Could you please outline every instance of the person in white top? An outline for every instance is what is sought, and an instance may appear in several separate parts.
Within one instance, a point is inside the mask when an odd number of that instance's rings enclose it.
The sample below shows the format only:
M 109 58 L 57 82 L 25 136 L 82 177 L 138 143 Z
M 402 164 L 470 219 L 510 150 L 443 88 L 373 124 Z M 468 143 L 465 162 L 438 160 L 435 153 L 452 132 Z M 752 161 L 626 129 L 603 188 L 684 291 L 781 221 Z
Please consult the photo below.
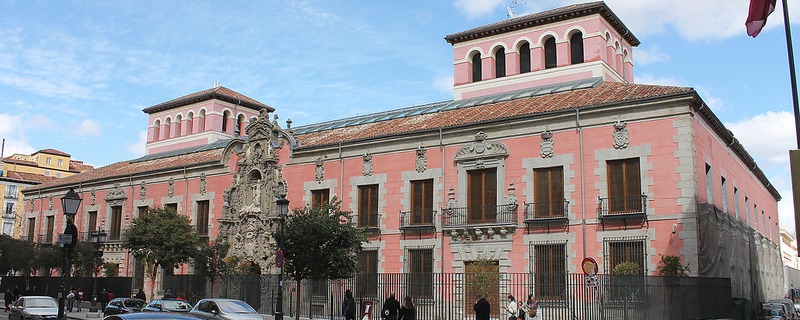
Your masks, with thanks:
M 518 316 L 518 308 L 517 304 L 513 295 L 508 295 L 508 299 L 509 301 L 508 306 L 504 309 L 508 312 L 509 316 L 508 319 L 511 320 L 516 320 Z

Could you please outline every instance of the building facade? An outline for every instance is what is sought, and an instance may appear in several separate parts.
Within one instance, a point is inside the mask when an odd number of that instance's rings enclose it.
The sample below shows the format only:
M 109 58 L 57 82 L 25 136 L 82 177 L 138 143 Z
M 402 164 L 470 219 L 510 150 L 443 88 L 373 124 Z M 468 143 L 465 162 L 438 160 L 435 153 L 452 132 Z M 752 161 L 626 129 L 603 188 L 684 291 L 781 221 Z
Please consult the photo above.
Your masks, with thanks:
M 120 236 L 133 217 L 149 206 L 169 207 L 189 217 L 199 232 L 211 240 L 219 237 L 243 239 L 242 248 L 274 246 L 268 232 L 275 229 L 275 198 L 284 194 L 295 208 L 339 198 L 344 209 L 353 212 L 352 222 L 370 234 L 358 259 L 361 273 L 468 273 L 479 269 L 502 273 L 532 274 L 538 291 L 570 273 L 581 273 L 584 258 L 596 259 L 601 273 L 614 274 L 618 264 L 635 264 L 637 274 L 656 275 L 661 256 L 678 255 L 694 276 L 731 278 L 733 297 L 759 301 L 782 295 L 780 239 L 776 203 L 781 198 L 754 161 L 693 88 L 634 84 L 632 51 L 640 42 L 602 1 L 528 15 L 449 35 L 445 38 L 454 48 L 455 99 L 293 128 L 290 121 L 282 129 L 269 106 L 220 86 L 149 107 L 147 155 L 24 190 L 29 199 L 24 211 L 26 236 L 63 229 L 64 218 L 55 202 L 72 187 L 85 199 L 75 223 L 82 232 L 101 228 L 110 232 L 103 259 L 120 264 L 122 274 L 139 277 L 134 286 L 142 284 L 141 265 L 120 246 Z M 265 273 L 274 272 L 268 255 L 239 253 Z M 251 230 L 223 228 L 235 216 L 245 219 L 235 223 L 253 222 Z M 191 266 L 182 266 L 174 273 L 191 273 Z

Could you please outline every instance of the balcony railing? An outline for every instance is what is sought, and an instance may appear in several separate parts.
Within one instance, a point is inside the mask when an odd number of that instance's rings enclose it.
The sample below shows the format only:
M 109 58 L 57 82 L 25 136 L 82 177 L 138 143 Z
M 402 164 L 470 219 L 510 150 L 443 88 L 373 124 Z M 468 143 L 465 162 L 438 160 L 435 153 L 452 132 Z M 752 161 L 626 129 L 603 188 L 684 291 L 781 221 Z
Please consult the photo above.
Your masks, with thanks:
M 28 242 L 32 242 L 34 240 L 34 236 L 30 235 L 21 235 L 20 237 L 20 241 Z
M 466 226 L 510 224 L 516 224 L 517 220 L 517 216 L 518 204 L 505 204 L 503 205 L 481 207 L 471 207 L 451 208 L 444 210 L 443 218 L 443 227 L 462 227 Z
M 435 210 L 431 209 L 422 209 L 424 210 L 408 211 L 400 211 L 400 228 L 430 227 L 434 226 L 433 218 L 436 212 Z
M 39 234 L 37 238 L 37 243 L 42 244 L 53 244 L 56 242 L 57 238 L 52 234 Z
M 598 197 L 598 216 L 600 219 L 619 218 L 644 217 L 646 213 L 646 205 L 647 195 L 645 194 L 631 196 L 608 198 L 602 198 Z
M 557 220 L 567 220 L 569 201 L 565 200 L 560 201 L 530 203 L 525 203 L 524 212 L 525 210 L 525 218 L 526 222 L 550 221 Z

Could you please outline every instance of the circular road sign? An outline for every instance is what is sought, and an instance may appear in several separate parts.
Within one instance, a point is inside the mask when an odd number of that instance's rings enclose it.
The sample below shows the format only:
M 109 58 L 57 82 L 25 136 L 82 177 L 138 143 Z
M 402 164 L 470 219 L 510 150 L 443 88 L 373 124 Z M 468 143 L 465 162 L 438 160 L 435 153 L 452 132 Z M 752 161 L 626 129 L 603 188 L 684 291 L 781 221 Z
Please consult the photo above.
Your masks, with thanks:
M 589 276 L 593 276 L 597 275 L 598 271 L 598 264 L 594 258 L 590 257 L 587 257 L 583 259 L 581 266 L 584 273 Z

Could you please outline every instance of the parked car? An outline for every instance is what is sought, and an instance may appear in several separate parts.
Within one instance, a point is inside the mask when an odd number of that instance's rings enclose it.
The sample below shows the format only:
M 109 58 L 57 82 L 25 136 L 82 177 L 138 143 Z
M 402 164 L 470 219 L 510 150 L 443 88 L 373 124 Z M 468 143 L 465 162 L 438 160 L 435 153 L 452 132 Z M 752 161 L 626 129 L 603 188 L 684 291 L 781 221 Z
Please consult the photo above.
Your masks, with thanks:
M 234 299 L 212 298 L 200 300 L 189 313 L 189 314 L 206 319 L 247 320 L 258 320 L 267 319 L 266 315 L 260 315 L 257 311 L 244 301 Z
M 768 303 L 770 302 L 762 304 L 762 311 L 763 316 L 759 319 L 770 320 L 785 320 L 789 319 L 787 309 L 785 305 L 781 303 Z
M 145 308 L 146 302 L 142 300 L 133 298 L 113 298 L 107 305 L 104 312 L 104 316 L 112 315 L 116 314 L 133 313 L 141 312 L 144 306 Z
M 772 299 L 767 302 L 768 303 L 779 303 L 785 306 L 786 310 L 786 315 L 787 319 L 792 320 L 800 320 L 800 316 L 797 312 L 794 306 L 794 302 L 792 300 L 788 299 Z
M 184 313 L 161 312 L 157 313 L 134 313 L 111 315 L 104 317 L 103 320 L 136 320 L 140 319 L 155 320 L 202 320 L 202 318 L 195 317 Z
M 183 313 L 188 312 L 192 309 L 192 305 L 187 302 L 183 300 L 175 299 L 167 299 L 163 298 L 153 300 L 146 305 L 142 310 L 144 312 L 174 312 Z
M 58 303 L 54 298 L 47 296 L 24 296 L 16 300 L 9 311 L 9 320 L 45 319 L 56 319 L 58 312 Z

